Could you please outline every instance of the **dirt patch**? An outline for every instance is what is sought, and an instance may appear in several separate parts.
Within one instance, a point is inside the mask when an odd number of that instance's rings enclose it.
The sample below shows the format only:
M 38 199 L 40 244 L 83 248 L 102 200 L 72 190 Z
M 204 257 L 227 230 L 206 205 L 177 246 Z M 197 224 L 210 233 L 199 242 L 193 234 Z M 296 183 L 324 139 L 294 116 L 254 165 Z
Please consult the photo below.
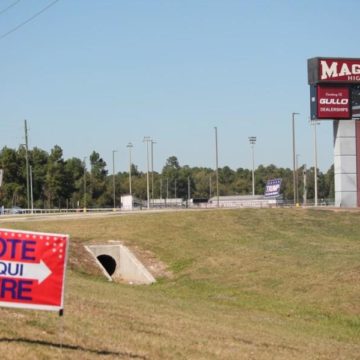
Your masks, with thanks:
M 94 276 L 104 276 L 101 270 L 97 264 L 95 260 L 91 255 L 85 248 L 83 244 L 75 239 L 70 242 L 70 246 L 69 257 L 68 262 L 70 269 L 83 273 Z
M 158 259 L 155 254 L 148 250 L 144 250 L 137 246 L 132 246 L 126 245 L 135 255 L 143 264 L 150 272 L 155 278 L 172 278 L 172 274 L 169 270 L 166 264 L 165 264 Z

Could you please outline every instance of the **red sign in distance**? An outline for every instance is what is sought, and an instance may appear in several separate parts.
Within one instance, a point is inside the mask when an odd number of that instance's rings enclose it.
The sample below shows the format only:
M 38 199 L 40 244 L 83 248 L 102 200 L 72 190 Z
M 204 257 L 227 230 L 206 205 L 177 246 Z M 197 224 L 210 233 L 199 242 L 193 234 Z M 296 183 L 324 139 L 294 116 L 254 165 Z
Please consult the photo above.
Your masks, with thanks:
M 325 87 L 318 85 L 317 90 L 317 117 L 320 119 L 350 119 L 351 117 L 350 105 L 349 88 L 345 87 Z
M 9 229 L 0 229 L 0 306 L 45 310 L 59 311 L 63 309 L 64 295 L 64 282 L 69 240 L 69 235 L 21 231 Z
M 318 82 L 327 82 L 350 83 L 360 83 L 360 59 L 348 59 L 328 58 L 319 59 L 319 67 Z

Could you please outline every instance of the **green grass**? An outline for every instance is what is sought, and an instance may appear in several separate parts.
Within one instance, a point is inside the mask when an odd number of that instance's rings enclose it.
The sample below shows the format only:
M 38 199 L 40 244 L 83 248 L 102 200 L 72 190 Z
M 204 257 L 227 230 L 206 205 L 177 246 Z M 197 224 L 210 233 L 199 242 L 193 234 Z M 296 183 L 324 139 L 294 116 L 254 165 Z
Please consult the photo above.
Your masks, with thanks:
M 40 222 L 19 222 L 0 225 L 18 229 L 70 233 L 72 244 L 100 243 L 116 239 L 150 252 L 167 265 L 173 276 L 161 278 L 155 285 L 134 287 L 124 284 L 108 283 L 103 277 L 87 275 L 82 264 L 82 247 L 71 246 L 71 269 L 68 273 L 67 281 L 64 318 L 60 319 L 51 313 L 5 309 L 0 309 L 0 351 L 4 359 L 23 358 L 27 359 L 70 358 L 92 359 L 103 358 L 196 359 L 360 359 L 360 229 L 358 212 L 340 212 L 294 209 L 242 209 L 168 213 Z

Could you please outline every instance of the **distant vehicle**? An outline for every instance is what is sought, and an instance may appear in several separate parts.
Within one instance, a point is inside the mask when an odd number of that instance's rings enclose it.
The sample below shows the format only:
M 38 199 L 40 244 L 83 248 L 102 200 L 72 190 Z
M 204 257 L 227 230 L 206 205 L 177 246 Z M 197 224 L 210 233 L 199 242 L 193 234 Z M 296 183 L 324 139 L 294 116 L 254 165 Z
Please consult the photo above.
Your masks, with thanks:
M 22 208 L 17 206 L 13 206 L 10 210 L 9 213 L 12 214 L 21 214 L 25 211 Z

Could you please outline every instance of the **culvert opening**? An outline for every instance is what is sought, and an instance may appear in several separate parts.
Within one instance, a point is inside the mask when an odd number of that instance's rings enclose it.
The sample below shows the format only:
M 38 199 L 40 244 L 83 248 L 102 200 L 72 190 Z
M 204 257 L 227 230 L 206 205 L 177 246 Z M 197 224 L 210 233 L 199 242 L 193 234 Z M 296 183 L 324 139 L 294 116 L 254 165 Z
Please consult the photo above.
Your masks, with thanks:
M 112 276 L 114 273 L 116 269 L 116 262 L 114 258 L 108 255 L 99 255 L 97 258 L 98 260 L 104 268 L 109 275 L 110 276 Z
M 98 266 L 101 267 L 102 271 L 109 281 L 116 280 L 126 281 L 132 284 L 150 284 L 156 282 L 156 280 L 150 272 L 136 257 L 127 247 L 121 244 L 115 244 L 113 245 L 106 244 L 102 245 L 90 245 L 85 247 L 97 261 Z

